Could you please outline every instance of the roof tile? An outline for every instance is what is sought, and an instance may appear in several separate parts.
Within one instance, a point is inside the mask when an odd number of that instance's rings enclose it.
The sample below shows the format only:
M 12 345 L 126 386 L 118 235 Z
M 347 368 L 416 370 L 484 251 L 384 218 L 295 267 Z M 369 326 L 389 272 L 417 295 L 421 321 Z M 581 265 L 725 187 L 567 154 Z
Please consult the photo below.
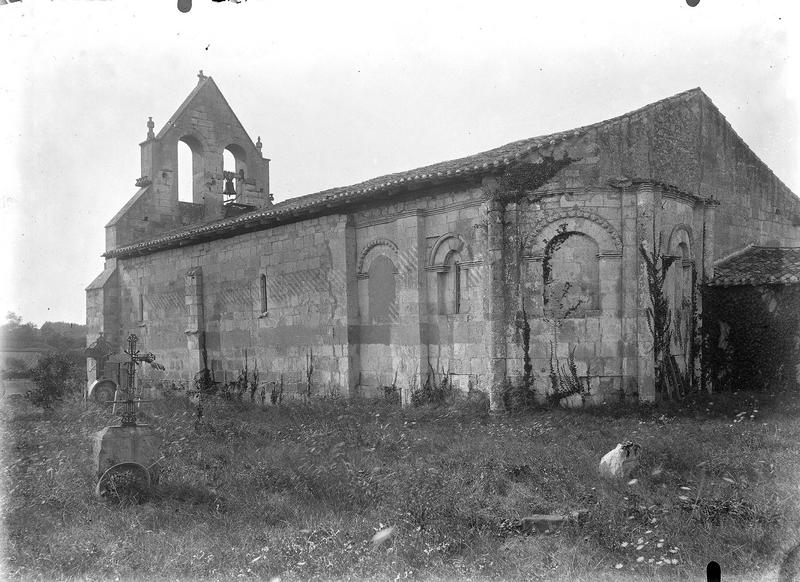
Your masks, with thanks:
M 714 278 L 708 283 L 712 286 L 724 286 L 774 284 L 794 284 L 800 281 L 800 247 L 770 247 L 752 246 L 742 252 L 723 260 L 720 264 L 715 265 Z

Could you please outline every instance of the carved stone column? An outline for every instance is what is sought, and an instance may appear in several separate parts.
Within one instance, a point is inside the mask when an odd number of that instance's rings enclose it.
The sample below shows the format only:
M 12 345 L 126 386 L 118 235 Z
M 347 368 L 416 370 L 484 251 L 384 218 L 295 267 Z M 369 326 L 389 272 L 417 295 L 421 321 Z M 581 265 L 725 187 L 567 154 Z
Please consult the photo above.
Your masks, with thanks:
M 187 326 L 185 332 L 187 339 L 187 346 L 189 353 L 190 371 L 190 379 L 197 372 L 203 369 L 206 363 L 203 358 L 204 342 L 204 318 L 202 272 L 202 267 L 193 267 L 186 272 L 185 279 L 185 303 L 187 311 Z
M 656 398 L 655 387 L 655 364 L 653 350 L 654 346 L 653 335 L 648 324 L 646 311 L 652 304 L 650 297 L 646 264 L 639 254 L 637 263 L 638 267 L 637 280 L 638 288 L 637 323 L 637 358 L 638 362 L 637 379 L 639 397 L 640 401 L 651 402 Z M 637 188 L 636 196 L 637 204 L 637 256 L 639 252 L 639 244 L 643 244 L 648 253 L 654 253 L 656 248 L 659 244 L 658 236 L 660 232 L 660 194 L 656 191 L 651 183 L 640 183 Z
M 503 252 L 504 246 L 504 205 L 493 196 L 484 204 L 487 224 L 486 248 L 484 264 L 485 273 L 484 280 L 484 319 L 486 326 L 485 344 L 489 366 L 488 374 L 490 407 L 491 412 L 503 410 L 502 389 L 506 376 L 505 290 L 504 277 L 505 273 Z
M 714 277 L 714 230 L 716 207 L 719 203 L 711 197 L 703 203 L 702 214 L 703 218 L 702 235 L 702 254 L 699 263 L 700 272 L 697 290 L 695 294 L 696 311 L 700 316 L 701 321 L 707 321 L 703 317 L 703 285 Z M 698 345 L 694 374 L 701 384 L 709 393 L 713 392 L 713 380 L 712 375 L 702 375 L 704 350 Z M 702 335 L 705 335 L 705 331 L 701 330 Z
M 714 274 L 714 228 L 716 207 L 719 203 L 712 198 L 706 201 L 703 206 L 702 259 L 702 265 L 701 278 L 703 283 L 713 278 Z

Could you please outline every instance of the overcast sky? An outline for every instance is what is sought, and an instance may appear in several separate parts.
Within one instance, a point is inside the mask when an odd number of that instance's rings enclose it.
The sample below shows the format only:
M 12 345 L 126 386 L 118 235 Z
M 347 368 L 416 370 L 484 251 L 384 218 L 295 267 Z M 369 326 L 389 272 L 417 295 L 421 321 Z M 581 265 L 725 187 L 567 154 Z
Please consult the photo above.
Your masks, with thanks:
M 0 192 L 2 261 L 0 307 L 41 325 L 45 320 L 85 321 L 85 287 L 103 270 L 104 226 L 135 192 L 134 181 L 140 174 L 140 142 L 145 139 L 147 116 L 153 116 L 157 132 L 196 84 L 198 69 L 213 77 L 253 139 L 261 135 L 264 156 L 271 158 L 271 184 L 276 201 L 485 150 L 514 140 L 588 124 L 620 114 L 687 89 L 701 86 L 748 144 L 790 188 L 799 193 L 798 128 L 798 25 L 792 1 L 703 0 L 693 9 L 683 0 L 592 0 L 565 2 L 287 2 L 252 0 L 239 3 L 196 0 L 190 13 L 179 13 L 174 0 L 27 0 L 0 6 L 0 46 L 3 56 L 0 101 L 6 114 L 0 133 L 0 169 L 6 185 Z

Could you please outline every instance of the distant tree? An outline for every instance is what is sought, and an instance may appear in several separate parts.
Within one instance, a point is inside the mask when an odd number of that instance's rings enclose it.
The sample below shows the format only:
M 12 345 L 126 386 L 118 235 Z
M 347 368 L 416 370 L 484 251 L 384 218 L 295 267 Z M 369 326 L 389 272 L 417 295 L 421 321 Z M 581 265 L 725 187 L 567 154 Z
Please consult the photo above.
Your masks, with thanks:
M 47 321 L 40 327 L 40 340 L 43 342 L 60 350 L 68 350 L 77 349 L 85 347 L 86 337 L 86 326 L 84 325 L 61 322 L 53 322 Z
M 13 312 L 9 311 L 6 316 L 6 323 L 4 327 L 6 326 L 19 327 L 22 323 L 22 317 Z
M 22 318 L 13 312 L 8 312 L 6 316 L 6 323 L 0 327 L 0 337 L 2 337 L 3 341 L 19 345 L 26 344 L 30 345 L 34 344 L 39 340 L 38 333 L 39 331 L 35 324 L 28 322 L 22 324 Z

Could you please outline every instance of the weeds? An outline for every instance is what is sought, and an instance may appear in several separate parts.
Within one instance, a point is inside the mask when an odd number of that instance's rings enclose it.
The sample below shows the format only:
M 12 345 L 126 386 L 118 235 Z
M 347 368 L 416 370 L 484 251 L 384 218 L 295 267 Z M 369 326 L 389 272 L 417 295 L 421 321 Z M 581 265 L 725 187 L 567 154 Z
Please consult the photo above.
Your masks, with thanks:
M 616 579 L 618 563 L 628 579 L 686 579 L 700 576 L 710 555 L 719 548 L 741 548 L 726 555 L 726 573 L 744 576 L 778 563 L 780 541 L 800 519 L 793 498 L 800 455 L 794 445 L 800 436 L 795 417 L 800 406 L 796 396 L 772 405 L 762 393 L 741 415 L 744 396 L 667 404 L 663 407 L 618 410 L 600 406 L 583 410 L 542 409 L 526 414 L 499 417 L 458 405 L 401 408 L 382 399 L 315 399 L 265 407 L 241 407 L 235 400 L 209 399 L 201 439 L 193 432 L 194 404 L 173 396 L 153 402 L 141 416 L 164 437 L 161 479 L 148 503 L 106 504 L 94 500 L 89 439 L 109 420 L 102 406 L 70 397 L 46 415 L 25 401 L 5 399 L 0 414 L 6 430 L 2 452 L 5 525 L 8 537 L 4 566 L 12 579 L 223 579 L 248 578 L 385 580 L 402 579 Z M 596 475 L 598 459 L 625 435 L 634 435 L 644 448 L 635 484 L 598 481 Z M 534 513 L 574 514 L 557 534 L 527 534 L 514 525 Z M 371 541 L 376 532 L 391 528 L 394 533 L 378 547 Z
M 559 405 L 564 399 L 574 395 L 580 395 L 582 404 L 585 404 L 589 389 L 587 384 L 579 377 L 574 357 L 575 348 L 570 349 L 566 364 L 560 364 L 556 355 L 556 350 L 555 345 L 551 342 L 550 374 L 551 390 L 547 395 L 547 400 L 550 405 L 555 406 Z
M 674 372 L 673 360 L 671 356 L 671 349 L 673 334 L 673 318 L 669 304 L 669 300 L 664 291 L 664 284 L 670 268 L 678 257 L 661 254 L 662 238 L 659 234 L 659 238 L 651 255 L 642 243 L 639 248 L 640 254 L 645 264 L 651 305 L 647 307 L 646 312 L 648 326 L 653 337 L 653 355 L 655 366 L 655 377 L 656 391 L 669 399 L 680 399 L 683 395 L 683 391 Z
M 395 371 L 394 379 L 391 385 L 383 387 L 384 391 L 383 397 L 385 401 L 391 404 L 400 404 L 401 400 L 400 392 L 397 386 L 397 371 Z
M 439 406 L 444 405 L 453 395 L 453 388 L 450 381 L 450 373 L 442 369 L 438 375 L 429 362 L 429 371 L 425 381 L 421 388 L 413 390 L 411 394 L 411 404 L 416 407 L 428 405 Z
M 270 395 L 270 401 L 273 406 L 279 406 L 282 404 L 284 388 L 284 377 L 281 373 L 279 383 L 273 383 Z

